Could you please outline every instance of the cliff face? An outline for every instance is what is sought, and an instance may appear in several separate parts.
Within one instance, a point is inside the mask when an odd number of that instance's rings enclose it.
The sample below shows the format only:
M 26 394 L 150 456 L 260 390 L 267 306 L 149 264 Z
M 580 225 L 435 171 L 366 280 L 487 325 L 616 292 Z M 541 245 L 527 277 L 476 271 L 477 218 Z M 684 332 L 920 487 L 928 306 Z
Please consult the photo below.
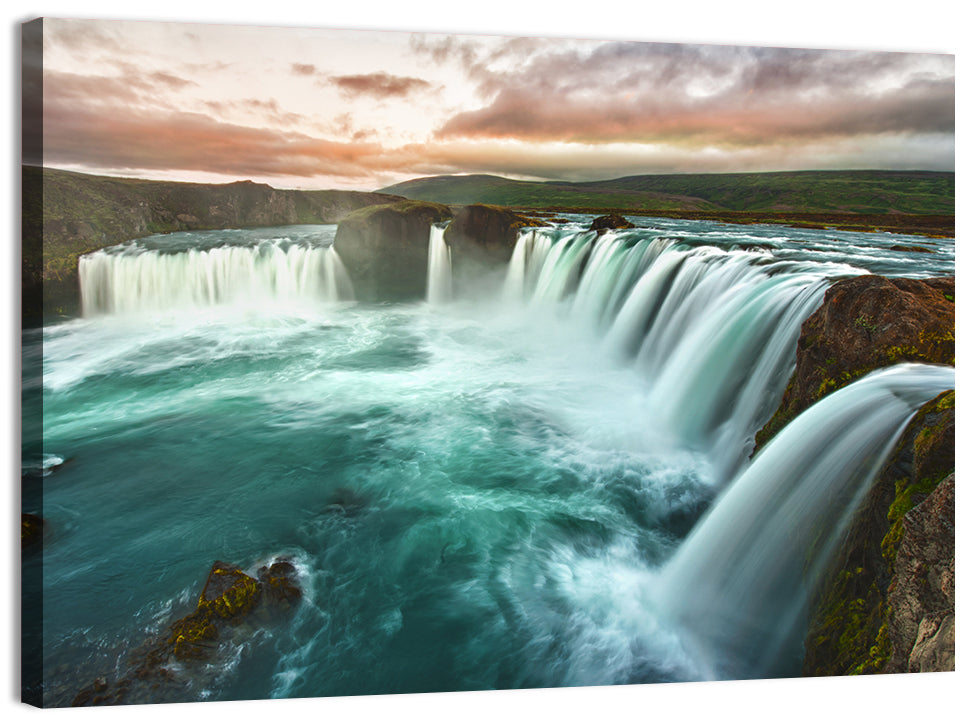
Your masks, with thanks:
M 353 284 L 356 296 L 359 300 L 374 301 L 389 301 L 421 299 L 425 298 L 428 260 L 428 241 L 432 224 L 450 219 L 453 215 L 447 206 L 427 202 L 405 201 L 400 203 L 374 206 L 355 211 L 339 223 L 334 243 L 335 248 L 345 265 Z
M 466 206 L 458 210 L 445 232 L 445 240 L 452 249 L 453 261 L 457 259 L 489 265 L 504 265 L 509 262 L 515 245 L 519 229 L 528 227 L 547 226 L 546 222 L 523 215 L 507 208 L 489 205 L 476 204 Z
M 78 306 L 77 263 L 79 256 L 97 249 L 155 233 L 194 230 L 337 222 L 358 208 L 402 200 L 397 196 L 349 191 L 315 191 L 281 190 L 247 181 L 218 185 L 149 181 L 95 176 L 27 166 L 22 167 L 23 208 L 22 269 L 24 317 L 38 319 L 41 314 L 70 313 Z
M 861 276 L 836 283 L 826 292 L 823 305 L 803 324 L 797 346 L 796 367 L 777 412 L 756 436 L 756 447 L 760 448 L 793 418 L 824 396 L 876 369 L 905 361 L 954 365 L 954 278 L 934 278 L 922 280 Z
M 811 604 L 811 619 L 802 674 L 808 676 L 953 669 L 953 551 L 954 391 L 948 391 L 924 406 L 912 419 L 865 498 Z M 838 282 L 827 291 L 823 304 L 803 325 L 797 349 L 797 366 L 778 411 L 757 436 L 758 449 L 807 406 L 876 368 L 906 361 L 954 365 L 954 278 L 915 280 L 865 276 Z
M 889 672 L 953 669 L 953 642 L 947 655 L 947 628 L 953 629 L 954 516 L 953 511 L 954 425 L 954 391 L 949 391 L 924 406 L 909 424 L 856 514 L 846 538 L 814 600 L 803 671 L 806 676 L 841 675 Z M 945 665 L 933 662 L 910 664 L 910 658 L 922 632 L 924 641 L 937 634 L 946 620 L 945 632 L 934 642 L 930 656 Z

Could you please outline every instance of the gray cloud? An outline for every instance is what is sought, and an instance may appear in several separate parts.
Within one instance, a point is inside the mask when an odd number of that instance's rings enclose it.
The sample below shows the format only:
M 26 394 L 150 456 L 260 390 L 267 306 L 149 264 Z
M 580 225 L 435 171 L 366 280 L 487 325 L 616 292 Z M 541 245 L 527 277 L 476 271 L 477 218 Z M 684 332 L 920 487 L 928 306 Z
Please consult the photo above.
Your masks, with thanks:
M 433 44 L 423 39 L 413 43 L 414 50 L 441 62 L 458 58 L 466 74 L 478 83 L 480 97 L 487 100 L 481 107 L 454 115 L 437 130 L 437 138 L 514 138 L 543 141 L 678 143 L 686 146 L 772 144 L 804 138 L 891 133 L 952 133 L 954 120 L 953 57 L 908 54 L 617 42 L 596 44 L 575 44 L 561 49 L 536 44 L 524 48 L 533 54 L 517 67 L 495 72 L 489 65 L 490 59 L 507 52 L 503 46 L 485 54 L 476 42 L 448 38 Z

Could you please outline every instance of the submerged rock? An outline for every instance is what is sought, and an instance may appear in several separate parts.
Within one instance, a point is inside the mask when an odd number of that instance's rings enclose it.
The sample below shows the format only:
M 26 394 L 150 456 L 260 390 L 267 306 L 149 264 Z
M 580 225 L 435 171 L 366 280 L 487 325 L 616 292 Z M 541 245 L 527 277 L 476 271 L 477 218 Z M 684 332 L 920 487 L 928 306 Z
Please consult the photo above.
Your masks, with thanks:
M 285 559 L 258 568 L 257 579 L 245 573 L 237 566 L 219 561 L 214 563 L 193 612 L 173 622 L 165 633 L 148 641 L 132 654 L 130 671 L 113 683 L 102 676 L 80 691 L 74 699 L 73 706 L 153 703 L 160 693 L 187 694 L 191 686 L 192 673 L 211 668 L 219 656 L 249 639 L 257 630 L 281 619 L 302 599 L 302 592 L 297 583 L 297 569 Z
M 432 224 L 450 219 L 452 215 L 449 207 L 435 203 L 415 201 L 405 201 L 391 204 L 371 206 L 351 213 L 339 223 L 334 243 L 335 248 L 345 265 L 359 300 L 374 301 L 413 300 L 423 298 L 426 291 L 429 235 Z
M 870 275 L 839 281 L 827 290 L 823 303 L 803 325 L 797 347 L 795 372 L 786 389 L 780 407 L 756 437 L 756 449 L 760 448 L 793 418 L 825 395 L 854 381 L 873 370 L 902 362 L 918 362 L 953 365 L 955 349 L 954 277 L 924 279 L 888 278 Z
M 634 228 L 635 225 L 622 216 L 611 212 L 610 214 L 598 217 L 593 220 L 589 229 L 601 234 L 604 230 L 611 229 L 623 229 Z
M 46 522 L 41 517 L 28 513 L 22 513 L 21 539 L 22 549 L 36 544 L 41 540 Z

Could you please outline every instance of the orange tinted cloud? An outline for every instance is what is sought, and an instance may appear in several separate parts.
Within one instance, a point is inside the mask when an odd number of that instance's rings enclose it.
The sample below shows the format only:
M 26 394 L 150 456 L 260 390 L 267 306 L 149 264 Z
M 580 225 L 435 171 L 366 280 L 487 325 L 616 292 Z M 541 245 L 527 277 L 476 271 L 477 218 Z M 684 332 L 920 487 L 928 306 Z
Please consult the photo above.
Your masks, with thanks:
M 132 25 L 119 32 L 109 23 L 59 25 L 43 40 L 77 61 L 44 66 L 44 157 L 46 164 L 146 176 L 203 173 L 316 187 L 344 184 L 373 188 L 419 174 L 482 172 L 551 179 L 597 179 L 637 173 L 841 167 L 951 169 L 954 155 L 954 70 L 951 56 L 520 38 L 474 38 L 413 35 L 400 51 L 358 43 L 358 53 L 307 55 L 286 54 L 282 43 L 262 62 L 231 54 L 251 43 L 206 43 L 195 27 L 190 53 L 176 43 L 177 31 L 165 37 L 170 43 L 138 44 Z M 25 135 L 40 127 L 38 106 L 25 104 Z M 134 47 L 165 48 L 140 65 Z M 390 111 L 384 103 L 355 100 L 397 101 Z M 411 102 L 430 92 L 432 102 Z M 338 74 L 323 64 L 338 61 Z
M 431 88 L 431 84 L 423 79 L 411 77 L 402 77 L 381 72 L 368 74 L 332 76 L 328 79 L 341 91 L 349 96 L 368 95 L 381 99 L 389 97 L 404 97 L 414 92 Z

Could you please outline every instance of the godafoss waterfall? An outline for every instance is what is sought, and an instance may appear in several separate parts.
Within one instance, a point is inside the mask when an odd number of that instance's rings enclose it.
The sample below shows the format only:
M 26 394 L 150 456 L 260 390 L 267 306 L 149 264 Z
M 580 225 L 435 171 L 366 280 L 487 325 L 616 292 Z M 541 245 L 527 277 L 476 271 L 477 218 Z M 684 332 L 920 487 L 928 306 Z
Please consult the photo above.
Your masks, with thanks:
M 836 280 L 868 274 L 917 278 L 954 274 L 954 240 L 639 218 L 634 229 L 588 232 L 588 217 L 569 216 L 557 226 L 520 230 L 510 261 L 481 282 L 454 271 L 441 224 L 426 233 L 425 294 L 407 302 L 356 301 L 352 277 L 333 246 L 334 225 L 178 233 L 133 241 L 80 258 L 83 316 L 24 332 L 24 498 L 40 499 L 48 529 L 42 557 L 42 700 L 47 705 L 71 705 L 82 689 L 134 703 L 617 684 L 800 675 L 809 596 L 870 481 L 918 407 L 955 385 L 952 367 L 902 363 L 865 376 L 809 407 L 754 454 L 754 436 L 776 411 L 793 372 L 800 329 Z M 255 580 L 284 600 L 276 618 L 233 617 L 248 601 Z M 215 560 L 226 564 L 210 576 L 235 583 L 215 603 L 204 582 Z

